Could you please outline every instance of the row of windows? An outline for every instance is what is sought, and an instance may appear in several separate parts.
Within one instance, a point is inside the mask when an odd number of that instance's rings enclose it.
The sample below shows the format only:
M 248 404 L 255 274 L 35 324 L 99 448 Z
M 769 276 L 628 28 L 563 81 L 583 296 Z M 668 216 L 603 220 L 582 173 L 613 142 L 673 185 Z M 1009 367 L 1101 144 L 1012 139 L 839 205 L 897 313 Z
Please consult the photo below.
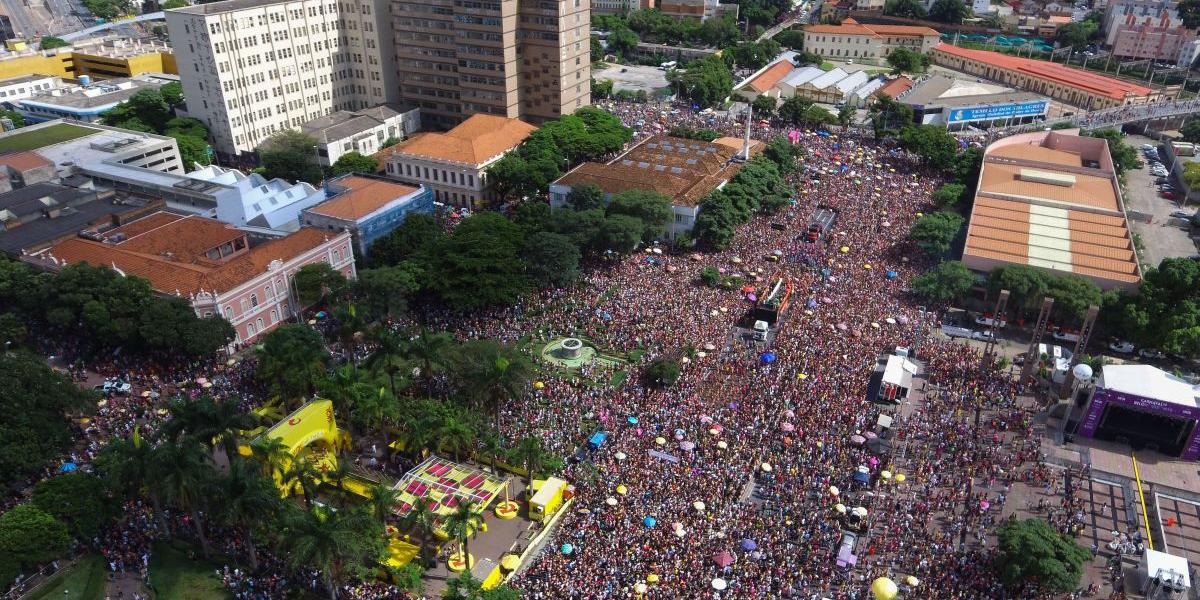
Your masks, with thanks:
M 442 169 L 418 166 L 414 167 L 411 163 L 403 163 L 403 170 L 397 163 L 389 162 L 387 166 L 387 172 L 411 178 L 462 186 L 475 187 L 475 174 L 463 173 Z M 394 172 L 392 166 L 396 164 Z

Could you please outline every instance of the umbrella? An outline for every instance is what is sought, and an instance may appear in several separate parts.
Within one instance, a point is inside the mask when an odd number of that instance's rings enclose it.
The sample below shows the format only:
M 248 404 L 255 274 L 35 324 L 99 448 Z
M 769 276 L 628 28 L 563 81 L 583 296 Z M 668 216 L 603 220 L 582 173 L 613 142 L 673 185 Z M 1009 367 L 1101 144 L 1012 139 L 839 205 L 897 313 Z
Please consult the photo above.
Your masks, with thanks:
M 848 325 L 845 323 L 837 323 L 836 327 L 839 331 L 843 331 L 843 332 L 848 330 Z
M 658 445 L 665 445 L 666 441 L 666 439 L 660 436 L 655 439 L 655 443 Z
M 857 435 L 853 435 L 849 438 L 852 443 L 858 445 L 862 445 L 866 441 L 864 437 L 856 434 Z
M 898 322 L 905 325 L 909 323 L 909 321 L 908 317 L 901 315 L 898 319 L 897 318 Z
M 895 481 L 899 483 L 906 481 L 906 477 L 903 473 L 899 473 L 895 475 Z
M 718 449 L 723 449 L 721 450 L 727 449 L 727 443 L 723 440 L 717 442 L 717 445 Z
M 910 575 L 905 578 L 905 583 L 910 586 L 915 587 L 920 584 L 920 580 L 912 575 Z
M 784 412 L 784 417 L 790 419 L 795 417 L 795 412 L 789 409 Z
M 850 513 L 861 518 L 867 516 L 869 511 L 864 507 L 860 506 L 854 508 Z
M 654 527 L 657 522 L 655 518 L 651 516 L 644 517 L 643 523 L 645 527 L 650 528 Z
M 674 530 L 674 533 L 677 537 L 681 538 L 685 537 L 687 533 L 685 529 L 681 527 L 679 527 Z
M 761 468 L 763 472 L 770 473 L 773 469 L 772 465 L 771 464 L 765 462 L 761 464 Z
M 731 262 L 735 264 L 740 264 L 743 260 L 736 256 L 731 258 Z
M 635 416 L 629 416 L 626 421 L 630 424 L 636 424 L 639 422 L 637 417 Z
M 710 342 L 711 343 L 707 343 L 704 345 L 704 349 L 708 351 L 714 351 L 716 348 L 716 346 Z
M 897 324 L 897 320 L 895 318 L 889 317 L 885 319 L 885 322 L 889 324 L 889 325 L 893 325 Z
M 200 385 L 206 389 L 213 387 L 213 383 L 207 381 Z
M 806 305 L 809 309 L 817 308 L 818 304 L 815 299 L 809 299 Z
M 990 505 L 989 501 L 984 500 L 980 502 L 980 508 L 981 510 L 985 510 L 989 509 Z
M 640 594 L 645 594 L 648 589 L 646 583 L 639 583 L 634 586 L 635 593 Z
M 887 279 L 892 279 L 897 278 L 898 274 L 895 270 L 890 270 L 885 273 Z
M 616 491 L 619 495 L 626 495 L 628 492 L 628 488 L 623 484 L 617 486 Z
M 707 355 L 707 353 L 703 351 L 700 351 L 696 353 L 697 358 L 705 358 Z
M 756 294 L 751 293 L 746 295 L 746 299 L 749 301 L 754 302 L 758 299 Z
M 710 423 L 712 422 L 712 418 L 707 415 L 701 415 L 699 419 L 701 423 L 706 423 L 704 424 Z
M 840 503 L 836 503 L 834 507 L 835 511 L 836 511 L 841 514 L 845 514 L 847 512 L 847 508 L 844 504 Z
M 893 477 L 891 472 L 887 470 L 884 470 L 880 472 L 880 476 L 882 479 L 889 480 Z
M 805 373 L 799 373 L 797 376 L 798 379 L 802 380 L 807 379 L 808 375 Z
M 617 499 L 614 497 L 608 497 L 605 502 L 608 506 L 616 506 L 618 503 Z
M 792 432 L 795 430 L 795 426 L 789 422 L 785 422 L 781 425 L 781 429 L 786 432 Z
M 199 377 L 195 379 L 195 383 L 199 385 L 203 385 L 204 383 L 208 382 L 207 378 L 203 377 Z
M 690 451 L 695 448 L 695 444 L 690 441 L 685 441 L 680 443 L 680 448 L 685 451 Z
M 727 551 L 721 551 L 713 556 L 714 563 L 723 568 L 733 564 L 734 559 L 731 553 Z
M 660 579 L 658 575 L 653 573 L 647 575 L 646 580 L 649 583 L 655 583 L 659 581 Z
M 65 473 L 69 473 L 75 471 L 77 467 L 76 463 L 72 462 L 63 463 L 60 467 L 60 472 Z
M 574 549 L 573 545 L 569 543 L 565 543 L 560 548 L 561 552 L 568 555 L 572 553 Z
M 867 439 L 873 439 L 877 437 L 877 434 L 869 431 L 864 434 Z M 872 458 L 877 461 L 878 460 L 873 457 Z
M 151 394 L 150 390 L 146 390 L 141 393 L 141 397 L 146 398 L 150 397 L 152 395 Z
M 875 329 L 879 329 L 880 327 L 879 323 L 877 322 L 872 322 L 871 321 L 870 326 Z
M 869 468 L 865 465 L 859 465 L 856 469 L 857 474 L 858 473 L 865 474 L 869 474 Z
M 701 501 L 695 501 L 693 504 L 694 509 L 698 511 L 704 511 L 706 507 L 705 503 Z
M 726 589 L 728 584 L 724 579 L 720 578 L 716 578 L 712 580 L 711 584 L 714 589 L 718 591 L 722 591 Z
M 829 489 L 829 493 L 834 496 L 838 496 L 840 494 L 840 490 L 835 486 L 830 486 Z
M 755 287 L 750 285 L 746 285 L 741 288 L 741 292 L 745 294 L 753 293 L 754 292 L 756 288 Z
M 740 544 L 742 549 L 748 551 L 752 551 L 757 549 L 757 545 L 755 541 L 750 539 L 743 539 Z
M 868 458 L 868 464 L 873 467 L 877 465 L 879 461 L 878 462 L 878 458 L 872 456 Z

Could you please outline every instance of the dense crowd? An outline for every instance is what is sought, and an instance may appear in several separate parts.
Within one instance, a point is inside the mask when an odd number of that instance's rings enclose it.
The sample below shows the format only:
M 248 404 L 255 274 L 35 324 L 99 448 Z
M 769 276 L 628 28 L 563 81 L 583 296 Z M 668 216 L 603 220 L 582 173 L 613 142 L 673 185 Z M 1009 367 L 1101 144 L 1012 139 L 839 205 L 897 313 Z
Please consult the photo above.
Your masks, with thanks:
M 920 598 L 961 600 L 1003 597 L 986 558 L 989 531 L 996 523 L 1014 482 L 1037 478 L 1038 445 L 1025 441 L 1031 418 L 1015 401 L 1019 391 L 1006 374 L 980 367 L 979 355 L 968 346 L 927 336 L 937 315 L 918 306 L 907 290 L 908 282 L 930 264 L 904 237 L 940 182 L 940 174 L 902 150 L 845 132 L 801 131 L 799 142 L 807 152 L 790 181 L 797 189 L 795 202 L 775 216 L 757 216 L 724 252 L 699 254 L 669 250 L 634 255 L 587 272 L 583 285 L 539 292 L 513 307 L 463 316 L 430 309 L 418 315 L 428 327 L 445 327 L 461 337 L 489 337 L 507 341 L 577 335 L 613 352 L 642 354 L 627 367 L 589 367 L 588 378 L 605 369 L 628 368 L 631 376 L 616 390 L 588 384 L 571 375 L 542 375 L 545 386 L 501 411 L 501 427 L 507 440 L 535 434 L 554 452 L 570 457 L 595 430 L 609 432 L 608 441 L 584 460 L 567 464 L 566 476 L 577 484 L 577 501 L 539 557 L 515 581 L 532 598 L 601 598 L 643 593 L 648 598 L 703 598 L 723 588 L 722 597 L 866 600 L 871 579 L 886 575 L 901 583 L 914 576 Z M 88 459 L 107 438 L 157 424 L 165 398 L 180 393 L 239 398 L 248 408 L 264 398 L 248 361 L 229 365 L 204 363 L 158 372 L 119 362 L 101 366 L 102 373 L 123 373 L 136 387 L 133 396 L 114 397 L 80 431 Z M 742 126 L 729 117 L 666 104 L 602 104 L 644 136 L 678 127 L 711 128 L 738 136 Z M 740 286 L 764 287 L 780 277 L 791 283 L 791 303 L 768 350 L 733 328 L 752 306 Z M 124 518 L 100 542 L 113 571 L 145 569 L 154 514 L 141 505 L 127 507 Z M 879 356 L 905 346 L 924 369 L 910 401 L 898 405 L 867 400 L 867 384 Z M 295 573 L 267 554 L 259 574 L 228 567 L 218 574 L 238 599 L 274 598 L 289 586 L 319 588 L 315 573 Z M 647 386 L 636 376 L 647 362 L 663 356 L 684 362 L 683 377 L 667 389 Z M 816 208 L 833 208 L 839 215 L 826 236 L 812 244 L 803 237 Z M 373 583 L 343 589 L 345 598 L 402 598 L 394 587 Z M 699 272 L 709 265 L 740 281 L 730 289 L 700 285 Z M 757 125 L 756 139 L 790 133 Z M 866 517 L 845 514 L 845 507 L 866 509 Z

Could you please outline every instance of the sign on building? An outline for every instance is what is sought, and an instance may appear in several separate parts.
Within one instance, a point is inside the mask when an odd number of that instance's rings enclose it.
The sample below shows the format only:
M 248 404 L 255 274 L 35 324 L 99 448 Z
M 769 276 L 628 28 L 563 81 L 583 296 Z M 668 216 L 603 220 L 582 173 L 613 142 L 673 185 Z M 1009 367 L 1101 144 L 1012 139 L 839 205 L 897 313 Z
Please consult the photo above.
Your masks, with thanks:
M 948 112 L 947 123 L 994 120 L 1044 115 L 1047 111 L 1048 101 L 1044 100 L 1027 102 L 1002 104 L 954 109 Z

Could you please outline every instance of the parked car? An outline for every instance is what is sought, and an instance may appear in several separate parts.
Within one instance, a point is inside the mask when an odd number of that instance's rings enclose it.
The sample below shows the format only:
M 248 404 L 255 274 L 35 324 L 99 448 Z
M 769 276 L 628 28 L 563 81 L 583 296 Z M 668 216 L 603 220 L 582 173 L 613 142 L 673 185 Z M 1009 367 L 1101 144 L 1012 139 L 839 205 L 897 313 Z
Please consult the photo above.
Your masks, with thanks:
M 1006 321 L 1002 319 L 998 320 L 992 318 L 986 315 L 976 317 L 975 322 L 976 324 L 988 327 L 992 327 L 994 323 L 996 328 L 1003 329 L 1006 325 Z
M 1169 183 L 1170 180 L 1166 177 L 1157 177 L 1155 181 L 1156 184 L 1164 184 Z
M 1169 215 L 1173 218 L 1186 219 L 1190 219 L 1193 217 L 1194 213 L 1190 211 L 1180 210 L 1176 210 Z
M 1052 333 L 1052 338 L 1059 341 L 1078 342 L 1080 338 L 1078 332 L 1066 330 L 1059 330 Z
M 1143 358 L 1152 359 L 1161 359 L 1165 357 L 1164 353 L 1156 349 L 1150 348 L 1143 348 L 1138 351 L 1138 355 Z
M 1120 340 L 1114 340 L 1108 346 L 1111 351 L 1123 354 L 1131 354 L 1135 351 L 1135 347 L 1131 342 Z
M 108 378 L 101 384 L 96 385 L 93 389 L 108 394 L 128 395 L 132 392 L 132 388 L 131 384 L 122 380 L 115 378 Z
M 1177 195 L 1171 191 L 1161 191 L 1160 196 L 1165 199 L 1172 200 L 1177 199 Z
M 982 330 L 978 331 L 974 331 L 971 337 L 976 340 L 987 341 L 994 339 L 994 334 L 989 330 Z

